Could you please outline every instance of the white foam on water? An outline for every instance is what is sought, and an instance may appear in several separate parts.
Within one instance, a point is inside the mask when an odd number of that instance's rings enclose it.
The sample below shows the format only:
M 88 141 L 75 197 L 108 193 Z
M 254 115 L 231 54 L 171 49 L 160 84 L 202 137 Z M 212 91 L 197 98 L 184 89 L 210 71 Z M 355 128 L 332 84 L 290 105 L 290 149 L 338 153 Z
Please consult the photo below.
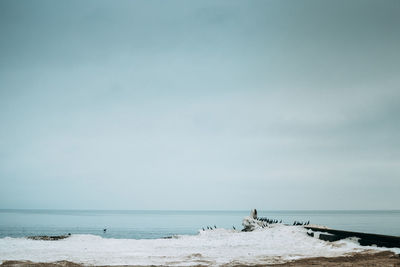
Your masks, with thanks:
M 252 232 L 237 232 L 232 230 L 218 229 L 207 231 L 202 231 L 197 235 L 185 235 L 167 239 L 110 239 L 92 235 L 73 235 L 68 238 L 56 241 L 31 240 L 24 238 L 0 238 L 0 261 L 11 260 L 29 260 L 35 262 L 51 262 L 65 260 L 86 264 L 101 265 L 189 265 L 219 265 L 232 263 L 239 264 L 258 264 L 279 263 L 295 259 L 320 256 L 331 257 L 369 250 L 389 250 L 384 248 L 369 247 L 361 246 L 353 239 L 342 240 L 330 243 L 307 235 L 307 230 L 299 226 L 284 226 L 278 224 L 271 228 L 260 229 Z M 399 254 L 400 249 L 390 249 Z

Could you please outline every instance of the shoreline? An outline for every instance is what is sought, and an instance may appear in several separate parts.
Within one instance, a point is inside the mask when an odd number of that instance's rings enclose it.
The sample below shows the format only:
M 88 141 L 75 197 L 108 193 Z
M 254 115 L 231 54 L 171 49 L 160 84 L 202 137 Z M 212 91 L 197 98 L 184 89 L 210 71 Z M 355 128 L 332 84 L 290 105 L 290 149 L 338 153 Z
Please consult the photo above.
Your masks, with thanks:
M 367 251 L 368 252 L 352 253 L 348 255 L 333 257 L 318 257 L 304 258 L 283 263 L 267 264 L 252 264 L 232 263 L 217 265 L 218 266 L 230 267 L 247 266 L 259 267 L 263 266 L 278 267 L 291 267 L 326 266 L 345 266 L 366 267 L 370 266 L 395 267 L 400 267 L 400 255 L 390 251 L 383 251 L 379 252 Z M 44 262 L 18 261 L 12 260 L 14 261 L 4 261 L 0 266 L 3 267 L 49 267 L 56 266 L 69 267 L 82 267 L 86 266 L 105 267 L 117 267 L 128 266 L 132 267 L 157 266 L 169 266 L 167 265 L 86 265 L 69 261 Z M 192 266 L 216 266 L 213 264 L 200 264 L 198 265 L 189 265 Z M 172 265 L 176 267 L 181 265 Z

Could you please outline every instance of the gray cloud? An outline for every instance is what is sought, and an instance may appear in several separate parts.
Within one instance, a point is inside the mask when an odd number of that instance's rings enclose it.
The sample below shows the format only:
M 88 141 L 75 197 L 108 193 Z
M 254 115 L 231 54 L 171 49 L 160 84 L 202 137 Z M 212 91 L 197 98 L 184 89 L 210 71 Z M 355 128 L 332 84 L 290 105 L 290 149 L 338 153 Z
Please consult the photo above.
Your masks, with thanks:
M 3 37 L 0 45 L 0 208 L 197 209 L 245 209 L 256 206 L 262 209 L 396 209 L 399 202 L 400 172 L 398 100 L 400 96 L 398 72 L 400 68 L 399 2 L 395 1 L 276 2 L 270 1 L 219 1 L 199 2 L 177 1 L 78 1 L 58 2 L 42 0 L 38 2 L 20 1 L 0 1 L 0 31 Z

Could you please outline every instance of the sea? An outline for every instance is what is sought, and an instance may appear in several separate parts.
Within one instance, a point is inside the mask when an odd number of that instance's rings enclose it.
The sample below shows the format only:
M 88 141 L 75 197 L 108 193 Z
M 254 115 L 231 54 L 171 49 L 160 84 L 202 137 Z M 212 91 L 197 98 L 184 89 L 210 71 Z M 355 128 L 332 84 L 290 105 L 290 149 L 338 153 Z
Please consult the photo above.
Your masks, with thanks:
M 249 215 L 250 210 L 234 211 L 202 211 L 132 210 L 28 210 L 2 209 L 0 213 L 0 238 L 9 237 L 22 237 L 44 235 L 87 234 L 99 236 L 103 238 L 130 239 L 150 239 L 165 238 L 177 235 L 196 235 L 204 228 L 242 229 L 241 223 L 244 217 Z M 268 211 L 258 210 L 258 216 L 281 221 L 285 224 L 291 225 L 295 221 L 321 225 L 336 229 L 389 235 L 400 236 L 400 210 L 382 210 L 310 211 Z

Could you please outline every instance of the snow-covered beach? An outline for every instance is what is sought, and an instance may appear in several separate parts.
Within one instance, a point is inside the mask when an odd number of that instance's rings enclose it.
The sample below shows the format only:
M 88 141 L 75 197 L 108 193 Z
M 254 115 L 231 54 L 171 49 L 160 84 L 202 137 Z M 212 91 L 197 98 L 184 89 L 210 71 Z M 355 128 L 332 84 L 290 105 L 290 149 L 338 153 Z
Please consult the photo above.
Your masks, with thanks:
M 244 232 L 222 229 L 201 231 L 196 235 L 181 235 L 163 239 L 120 239 L 104 238 L 93 235 L 73 235 L 65 239 L 54 241 L 31 240 L 26 238 L 12 238 L 8 237 L 0 239 L 0 261 L 3 262 L 12 260 L 38 262 L 48 262 L 67 261 L 85 265 L 136 265 L 147 266 L 151 265 L 172 266 L 190 266 L 205 265 L 209 266 L 281 264 L 301 259 L 320 257 L 327 257 L 331 258 L 345 256 L 364 255 L 389 250 L 397 254 L 400 254 L 400 249 L 396 248 L 390 249 L 364 246 L 360 246 L 356 239 L 349 239 L 332 242 L 323 241 L 307 235 L 307 230 L 300 226 L 287 226 L 278 224 L 270 228 L 259 229 L 252 232 Z

